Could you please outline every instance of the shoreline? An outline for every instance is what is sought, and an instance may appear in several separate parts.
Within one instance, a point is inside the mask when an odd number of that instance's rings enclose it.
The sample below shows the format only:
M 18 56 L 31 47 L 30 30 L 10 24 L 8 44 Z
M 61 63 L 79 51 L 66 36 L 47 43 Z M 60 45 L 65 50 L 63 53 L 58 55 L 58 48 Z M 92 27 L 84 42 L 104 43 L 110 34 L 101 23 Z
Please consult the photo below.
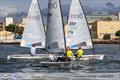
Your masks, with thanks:
M 93 44 L 120 44 L 120 40 L 93 40 Z M 12 41 L 4 41 L 0 42 L 0 44 L 20 44 L 20 41 L 14 41 L 16 40 Z
M 93 40 L 93 44 L 120 44 L 120 40 Z

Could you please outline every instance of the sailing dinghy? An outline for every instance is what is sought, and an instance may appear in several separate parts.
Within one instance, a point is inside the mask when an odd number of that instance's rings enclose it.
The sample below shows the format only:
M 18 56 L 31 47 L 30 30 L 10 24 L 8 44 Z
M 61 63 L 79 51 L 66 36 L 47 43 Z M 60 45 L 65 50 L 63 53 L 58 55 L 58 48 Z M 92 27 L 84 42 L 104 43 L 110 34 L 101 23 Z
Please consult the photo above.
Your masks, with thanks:
M 63 53 L 65 52 L 65 48 L 66 46 L 70 46 L 71 49 L 78 49 L 78 46 L 80 46 L 84 49 L 92 49 L 93 47 L 93 46 L 90 34 L 87 23 L 82 7 L 79 0 L 72 0 L 70 11 L 68 23 L 67 32 L 64 32 L 63 23 L 62 14 L 59 0 L 49 0 L 48 13 L 48 19 L 47 32 L 46 37 L 47 41 L 46 42 L 48 51 L 54 53 L 62 52 Z M 81 59 L 80 57 L 80 60 L 89 60 L 93 59 L 98 60 L 103 60 L 104 54 L 97 54 L 93 55 L 83 55 Z M 59 63 L 63 64 L 67 62 L 42 62 L 40 63 L 47 64 L 55 64 Z M 76 61 L 74 56 L 72 59 L 73 60 L 72 62 Z M 56 56 L 55 54 L 54 56 Z M 65 33 L 67 34 L 64 34 Z
M 84 12 L 82 8 L 82 6 L 80 2 L 80 0 L 72 0 L 71 6 L 70 9 L 69 17 L 68 21 L 68 25 L 66 32 L 64 32 L 63 25 L 61 10 L 60 4 L 59 0 L 49 0 L 48 15 L 48 19 L 47 36 L 47 40 L 46 45 L 47 43 L 47 48 L 49 51 L 50 52 L 56 53 L 60 52 L 64 53 L 65 51 L 65 47 L 68 46 L 72 49 L 78 49 L 78 46 L 81 46 L 83 50 L 84 49 L 92 49 L 93 47 L 92 40 L 90 34 L 90 33 L 87 22 Z M 79 59 L 84 61 L 93 59 L 96 60 L 103 60 L 104 56 L 104 54 L 93 54 L 95 55 L 89 54 L 91 55 L 83 55 L 82 58 Z M 46 63 L 56 63 L 54 62 L 43 62 Z M 72 59 L 74 62 L 75 58 L 75 57 L 73 57 Z M 57 1 L 58 3 L 58 4 L 56 3 Z M 67 34 L 64 34 L 65 33 Z
M 51 62 L 46 62 L 48 61 L 42 62 L 40 63 L 45 64 L 60 64 L 60 61 L 59 63 L 57 62 L 56 61 L 57 57 L 58 57 L 64 54 L 65 50 L 65 38 L 63 21 L 62 15 L 61 8 L 60 0 L 49 0 L 48 3 L 48 13 L 47 26 L 46 41 L 46 49 L 47 49 L 49 53 L 53 53 L 54 54 L 53 57 L 56 57 L 54 58 L 56 59 Z M 61 62 L 61 64 L 64 64 L 64 62 Z M 60 53 L 59 55 L 57 54 Z
M 69 17 L 67 31 L 65 35 L 64 33 L 63 22 L 61 9 L 60 0 L 49 0 L 48 7 L 48 18 L 47 25 L 46 42 L 46 49 L 51 53 L 60 53 L 58 52 L 64 53 L 65 51 L 65 47 L 70 45 L 71 49 L 78 49 L 78 45 L 79 45 L 84 49 L 92 49 L 93 47 L 93 46 L 90 34 L 87 23 L 83 10 L 81 4 L 79 0 L 72 0 Z M 45 35 L 42 20 L 41 14 L 38 7 L 38 3 L 37 0 L 33 0 L 31 4 L 31 5 L 28 16 L 32 13 L 33 16 L 33 14 L 35 15 L 36 13 L 40 15 L 40 16 L 35 18 L 39 19 L 39 22 L 33 19 L 34 20 L 29 20 L 29 17 L 27 17 L 27 23 L 26 28 L 24 32 L 21 44 L 21 46 L 28 47 L 29 47 L 33 44 L 37 44 L 38 43 L 43 44 L 38 47 L 43 48 L 45 47 Z M 9 58 L 30 59 L 38 59 L 42 57 L 43 58 L 49 58 L 49 56 L 51 56 L 55 58 L 59 57 L 58 55 L 54 54 L 47 54 L 43 55 L 37 54 L 37 55 L 33 57 L 33 56 L 15 55 L 9 56 L 7 57 Z M 81 59 L 80 57 L 80 60 L 88 60 L 92 59 L 103 60 L 104 56 L 104 54 L 97 54 L 93 55 L 83 55 Z M 54 64 L 58 62 L 40 62 L 43 63 L 50 63 Z M 37 29 L 33 28 L 33 24 L 34 25 L 38 28 Z M 33 5 L 36 6 L 37 4 L 37 7 L 33 7 Z M 75 60 L 75 57 L 73 57 L 73 60 Z M 39 13 L 36 12 L 38 11 Z M 31 31 L 29 30 L 32 29 Z M 36 36 L 31 36 L 34 35 Z M 37 37 L 36 35 L 37 33 Z M 31 40 L 32 38 L 32 42 Z
M 26 22 L 26 26 L 22 36 L 21 45 L 19 46 L 24 47 L 26 47 L 31 48 L 34 43 L 36 46 L 36 48 L 45 48 L 45 44 L 46 40 L 44 27 L 41 13 L 40 8 L 38 2 L 38 0 L 32 0 L 29 10 Z M 10 55 L 6 57 L 9 59 L 37 59 L 48 56 L 49 55 L 45 55 L 37 54 L 34 56 L 29 55 L 31 54 L 20 54 L 16 55 Z
M 67 29 L 66 32 L 66 46 L 68 46 L 72 49 L 78 49 L 78 46 L 81 46 L 82 49 L 92 49 L 93 47 L 92 41 L 90 33 L 87 22 L 82 6 L 80 0 L 72 0 L 72 1 L 69 14 L 68 25 L 66 29 Z M 92 55 L 83 55 L 81 59 L 80 57 L 80 60 L 88 60 L 90 59 L 103 60 L 104 56 L 104 54 L 96 54 Z

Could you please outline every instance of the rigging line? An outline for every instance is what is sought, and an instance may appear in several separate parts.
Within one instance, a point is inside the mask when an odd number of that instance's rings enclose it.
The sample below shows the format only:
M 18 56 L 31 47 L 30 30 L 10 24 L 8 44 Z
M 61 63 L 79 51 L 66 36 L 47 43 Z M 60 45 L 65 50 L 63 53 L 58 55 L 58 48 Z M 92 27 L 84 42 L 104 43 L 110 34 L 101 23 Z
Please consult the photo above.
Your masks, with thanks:
M 87 24 L 87 28 L 88 28 L 90 34 L 90 38 L 92 42 L 93 49 L 92 49 L 94 54 L 95 54 L 95 50 L 92 38 L 91 34 L 88 23 L 87 19 L 85 15 L 85 12 L 82 5 L 81 1 L 79 0 L 79 2 L 83 11 L 84 16 Z

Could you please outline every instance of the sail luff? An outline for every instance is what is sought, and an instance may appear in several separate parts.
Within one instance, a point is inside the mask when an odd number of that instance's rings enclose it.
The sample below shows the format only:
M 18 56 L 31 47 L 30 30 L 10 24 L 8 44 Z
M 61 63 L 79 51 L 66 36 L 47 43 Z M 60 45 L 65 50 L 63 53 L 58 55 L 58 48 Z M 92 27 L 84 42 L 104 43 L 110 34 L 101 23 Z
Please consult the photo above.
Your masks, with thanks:
M 92 35 L 89 29 L 89 24 L 88 23 L 86 15 L 85 17 L 85 12 L 82 5 L 81 1 L 79 0 L 79 2 L 83 11 L 83 15 L 84 14 L 87 25 L 88 30 L 89 30 L 90 38 L 92 43 L 92 47 L 91 48 L 93 49 L 93 53 L 95 53 L 95 49 L 93 44 Z
M 66 34 L 67 46 L 69 46 L 73 49 L 78 49 L 78 46 L 80 46 L 84 49 L 88 49 L 93 47 L 92 44 L 90 33 L 88 27 L 87 21 L 86 20 L 85 15 L 79 0 L 72 0 L 71 6 L 70 9 L 69 17 L 68 21 L 68 25 L 67 29 L 68 29 Z
M 46 47 L 49 52 L 55 52 L 53 53 L 59 52 L 63 52 L 65 49 L 64 35 L 63 28 L 62 14 L 61 13 L 60 0 L 49 0 L 48 7 L 48 13 L 47 26 L 46 41 Z
M 93 40 L 92 42 L 92 37 L 91 33 L 89 29 L 89 25 L 87 19 L 86 15 L 85 17 L 85 12 L 82 5 L 81 1 L 79 0 L 79 2 L 83 11 L 83 12 L 85 19 L 87 26 L 88 32 L 89 30 L 90 38 L 92 43 L 92 47 L 94 50 Z
M 40 11 L 41 16 L 40 14 L 42 23 L 43 24 L 44 34 L 46 36 L 45 30 L 45 26 L 43 18 L 42 11 L 40 8 L 40 6 L 38 6 Z M 38 5 L 41 5 L 39 3 L 38 1 Z M 46 39 L 45 40 L 46 42 Z
M 65 33 L 64 21 L 62 17 L 63 29 L 64 41 L 64 52 L 66 52 L 66 46 L 67 48 L 66 44 L 66 40 Z M 61 13 L 61 18 L 63 14 L 61 4 L 60 0 L 59 0 Z
M 21 46 L 24 47 L 32 47 L 32 43 L 33 44 L 37 45 L 35 46 L 41 48 L 45 48 L 45 37 L 46 39 L 45 34 L 43 23 L 42 17 L 39 4 L 38 5 L 38 0 L 32 0 L 28 13 L 27 19 L 26 22 L 26 26 L 22 36 Z

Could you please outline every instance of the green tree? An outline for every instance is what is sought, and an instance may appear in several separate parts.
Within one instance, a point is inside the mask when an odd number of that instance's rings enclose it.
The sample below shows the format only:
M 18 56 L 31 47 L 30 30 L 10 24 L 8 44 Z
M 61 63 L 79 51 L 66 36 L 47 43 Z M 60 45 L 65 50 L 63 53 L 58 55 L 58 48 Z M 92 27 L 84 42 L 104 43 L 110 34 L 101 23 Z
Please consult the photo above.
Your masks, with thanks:
M 17 31 L 17 26 L 13 24 L 9 24 L 9 25 L 5 27 L 6 30 L 11 32 L 15 32 L 13 33 L 17 32 L 16 29 Z
M 20 27 L 19 26 L 18 31 L 17 33 L 20 35 L 18 36 L 22 36 L 24 29 L 24 27 Z
M 118 30 L 115 34 L 119 39 L 120 37 L 120 30 Z
M 105 34 L 103 37 L 104 40 L 110 40 L 111 38 L 110 34 Z
M 106 17 L 108 18 L 104 18 L 103 21 L 112 21 L 112 18 L 110 17 Z

